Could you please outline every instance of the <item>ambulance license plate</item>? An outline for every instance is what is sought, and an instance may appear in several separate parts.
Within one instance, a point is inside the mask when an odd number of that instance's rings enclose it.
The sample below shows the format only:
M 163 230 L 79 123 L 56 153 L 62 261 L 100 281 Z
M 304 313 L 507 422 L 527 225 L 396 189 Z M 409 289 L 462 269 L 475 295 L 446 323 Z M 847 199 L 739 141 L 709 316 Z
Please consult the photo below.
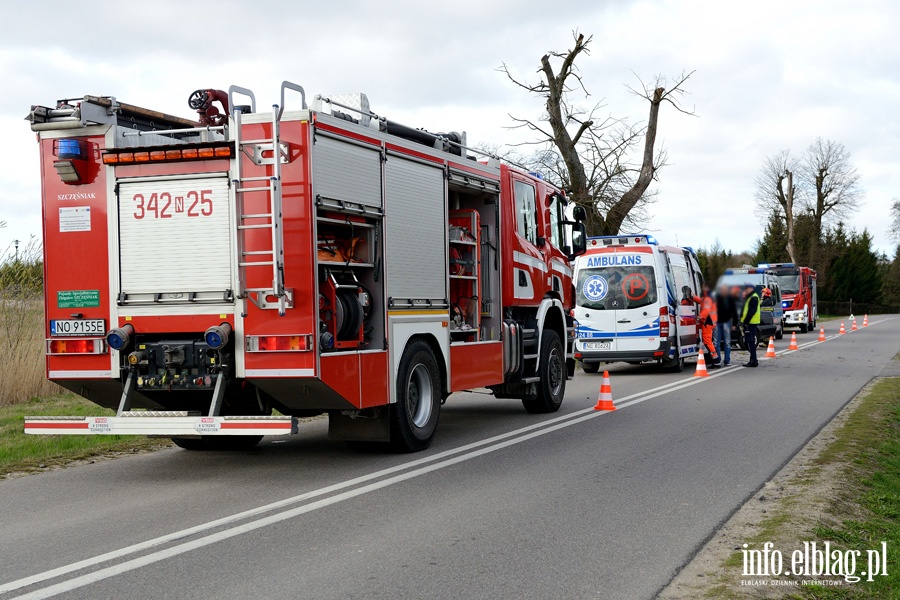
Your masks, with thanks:
M 101 319 L 74 319 L 70 320 L 50 320 L 50 332 L 52 336 L 101 336 L 106 334 L 105 320 Z
M 585 350 L 611 350 L 611 341 L 603 341 L 601 342 L 585 342 L 584 345 Z

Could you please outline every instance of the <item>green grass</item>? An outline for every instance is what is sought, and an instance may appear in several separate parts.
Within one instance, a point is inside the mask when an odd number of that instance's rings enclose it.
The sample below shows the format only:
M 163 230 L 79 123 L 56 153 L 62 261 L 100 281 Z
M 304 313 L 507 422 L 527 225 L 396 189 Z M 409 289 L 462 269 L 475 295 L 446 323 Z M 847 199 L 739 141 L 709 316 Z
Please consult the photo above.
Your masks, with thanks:
M 856 570 L 865 570 L 866 549 L 881 549 L 881 542 L 886 540 L 888 549 L 888 577 L 877 576 L 873 582 L 862 581 L 852 585 L 835 588 L 815 587 L 801 588 L 794 598 L 835 600 L 839 599 L 900 598 L 900 562 L 896 559 L 900 551 L 900 378 L 879 381 L 837 434 L 836 439 L 816 460 L 820 464 L 840 460 L 849 466 L 844 475 L 844 492 L 832 501 L 831 512 L 835 522 L 821 522 L 812 530 L 816 539 L 833 541 L 844 550 L 861 550 L 863 565 Z
M 25 416 L 35 415 L 62 416 L 94 416 L 113 415 L 114 411 L 102 408 L 73 394 L 66 394 L 45 398 L 36 398 L 24 403 L 0 407 L 0 479 L 13 472 L 27 472 L 41 470 L 79 460 L 120 452 L 129 452 L 162 447 L 171 444 L 167 440 L 151 439 L 139 436 L 69 435 L 26 435 L 23 430 Z

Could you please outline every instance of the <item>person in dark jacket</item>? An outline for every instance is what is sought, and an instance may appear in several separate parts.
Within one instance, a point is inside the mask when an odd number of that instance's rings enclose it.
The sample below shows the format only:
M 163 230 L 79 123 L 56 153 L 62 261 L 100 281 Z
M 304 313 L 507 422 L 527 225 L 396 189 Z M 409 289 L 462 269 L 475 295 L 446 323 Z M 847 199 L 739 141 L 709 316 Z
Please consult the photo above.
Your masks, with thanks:
M 747 285 L 744 292 L 744 296 L 745 300 L 741 316 L 741 323 L 745 331 L 744 337 L 750 356 L 750 361 L 743 366 L 747 367 L 758 367 L 757 350 L 757 330 L 761 320 L 761 303 L 759 295 L 757 294 L 753 285 Z
M 716 340 L 717 348 L 724 359 L 723 366 L 729 366 L 730 362 L 731 338 L 731 328 L 733 323 L 737 317 L 737 310 L 735 300 L 732 296 L 727 286 L 720 286 L 716 293 L 717 312 L 718 320 L 716 325 L 717 341 Z

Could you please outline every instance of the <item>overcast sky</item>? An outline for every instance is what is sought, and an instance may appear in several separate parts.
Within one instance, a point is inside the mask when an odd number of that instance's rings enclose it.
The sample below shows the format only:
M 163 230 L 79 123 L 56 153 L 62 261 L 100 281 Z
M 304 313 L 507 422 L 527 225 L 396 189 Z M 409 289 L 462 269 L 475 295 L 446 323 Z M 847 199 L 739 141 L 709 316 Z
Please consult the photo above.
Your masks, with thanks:
M 858 230 L 869 228 L 878 249 L 894 255 L 888 231 L 890 199 L 900 196 L 900 127 L 894 113 L 900 105 L 900 4 L 891 0 L 846 2 L 758 1 L 749 3 L 715 1 L 491 0 L 421 1 L 245 1 L 61 2 L 44 0 L 39 10 L 20 2 L 6 4 L 0 31 L 0 115 L 6 142 L 0 145 L 0 188 L 6 192 L 0 215 L 9 225 L 0 231 L 0 248 L 42 233 L 38 152 L 25 118 L 32 103 L 52 107 L 58 98 L 111 94 L 124 102 L 191 118 L 186 100 L 198 88 L 250 87 L 263 107 L 276 101 L 282 79 L 302 84 L 309 94 L 364 91 L 376 113 L 406 124 L 436 131 L 467 130 L 469 143 L 511 144 L 523 140 L 523 132 L 509 130 L 509 115 L 540 117 L 541 102 L 508 82 L 496 69 L 504 61 L 514 73 L 535 80 L 540 57 L 547 51 L 571 48 L 573 29 L 594 36 L 591 55 L 580 57 L 580 70 L 591 97 L 584 104 L 604 99 L 611 115 L 646 120 L 647 104 L 625 89 L 658 74 L 671 77 L 695 69 L 683 104 L 696 110 L 697 118 L 662 108 L 658 139 L 668 151 L 670 164 L 659 174 L 658 197 L 650 227 L 662 242 L 709 248 L 717 239 L 731 251 L 750 250 L 764 229 L 754 212 L 753 181 L 765 157 L 785 148 L 800 154 L 817 136 L 842 142 L 851 153 L 865 191 L 864 203 L 847 225 Z

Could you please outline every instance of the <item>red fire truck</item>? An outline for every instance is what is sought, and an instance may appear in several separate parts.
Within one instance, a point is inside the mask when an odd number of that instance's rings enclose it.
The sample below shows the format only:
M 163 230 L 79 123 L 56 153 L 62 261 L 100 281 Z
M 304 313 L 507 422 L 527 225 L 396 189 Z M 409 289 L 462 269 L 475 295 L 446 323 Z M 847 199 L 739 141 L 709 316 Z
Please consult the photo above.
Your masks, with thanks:
M 809 267 L 799 267 L 791 263 L 768 263 L 759 265 L 760 268 L 765 268 L 776 277 L 782 294 L 782 306 L 784 310 L 784 327 L 799 327 L 800 332 L 804 333 L 815 328 L 818 316 L 817 309 L 817 272 Z
M 136 434 L 169 437 L 186 449 L 250 447 L 264 436 L 297 433 L 297 417 L 327 413 L 331 438 L 352 441 L 388 441 L 400 451 L 428 448 L 435 434 L 441 405 L 452 392 L 488 387 L 497 398 L 520 398 L 529 413 L 556 412 L 574 370 L 571 271 L 567 260 L 584 251 L 583 209 L 567 220 L 564 194 L 540 178 L 491 158 L 481 162 L 471 156 L 462 133 L 432 133 L 400 125 L 370 112 L 365 94 L 316 98 L 308 108 L 304 88 L 284 81 L 279 105 L 258 113 L 254 93 L 244 88 L 194 91 L 188 101 L 198 120 L 180 118 L 99 96 L 60 100 L 53 108 L 33 106 L 28 118 L 39 139 L 43 192 L 47 377 L 116 414 L 109 417 L 28 417 L 24 431 L 35 434 Z M 296 109 L 286 110 L 285 93 L 295 97 Z

